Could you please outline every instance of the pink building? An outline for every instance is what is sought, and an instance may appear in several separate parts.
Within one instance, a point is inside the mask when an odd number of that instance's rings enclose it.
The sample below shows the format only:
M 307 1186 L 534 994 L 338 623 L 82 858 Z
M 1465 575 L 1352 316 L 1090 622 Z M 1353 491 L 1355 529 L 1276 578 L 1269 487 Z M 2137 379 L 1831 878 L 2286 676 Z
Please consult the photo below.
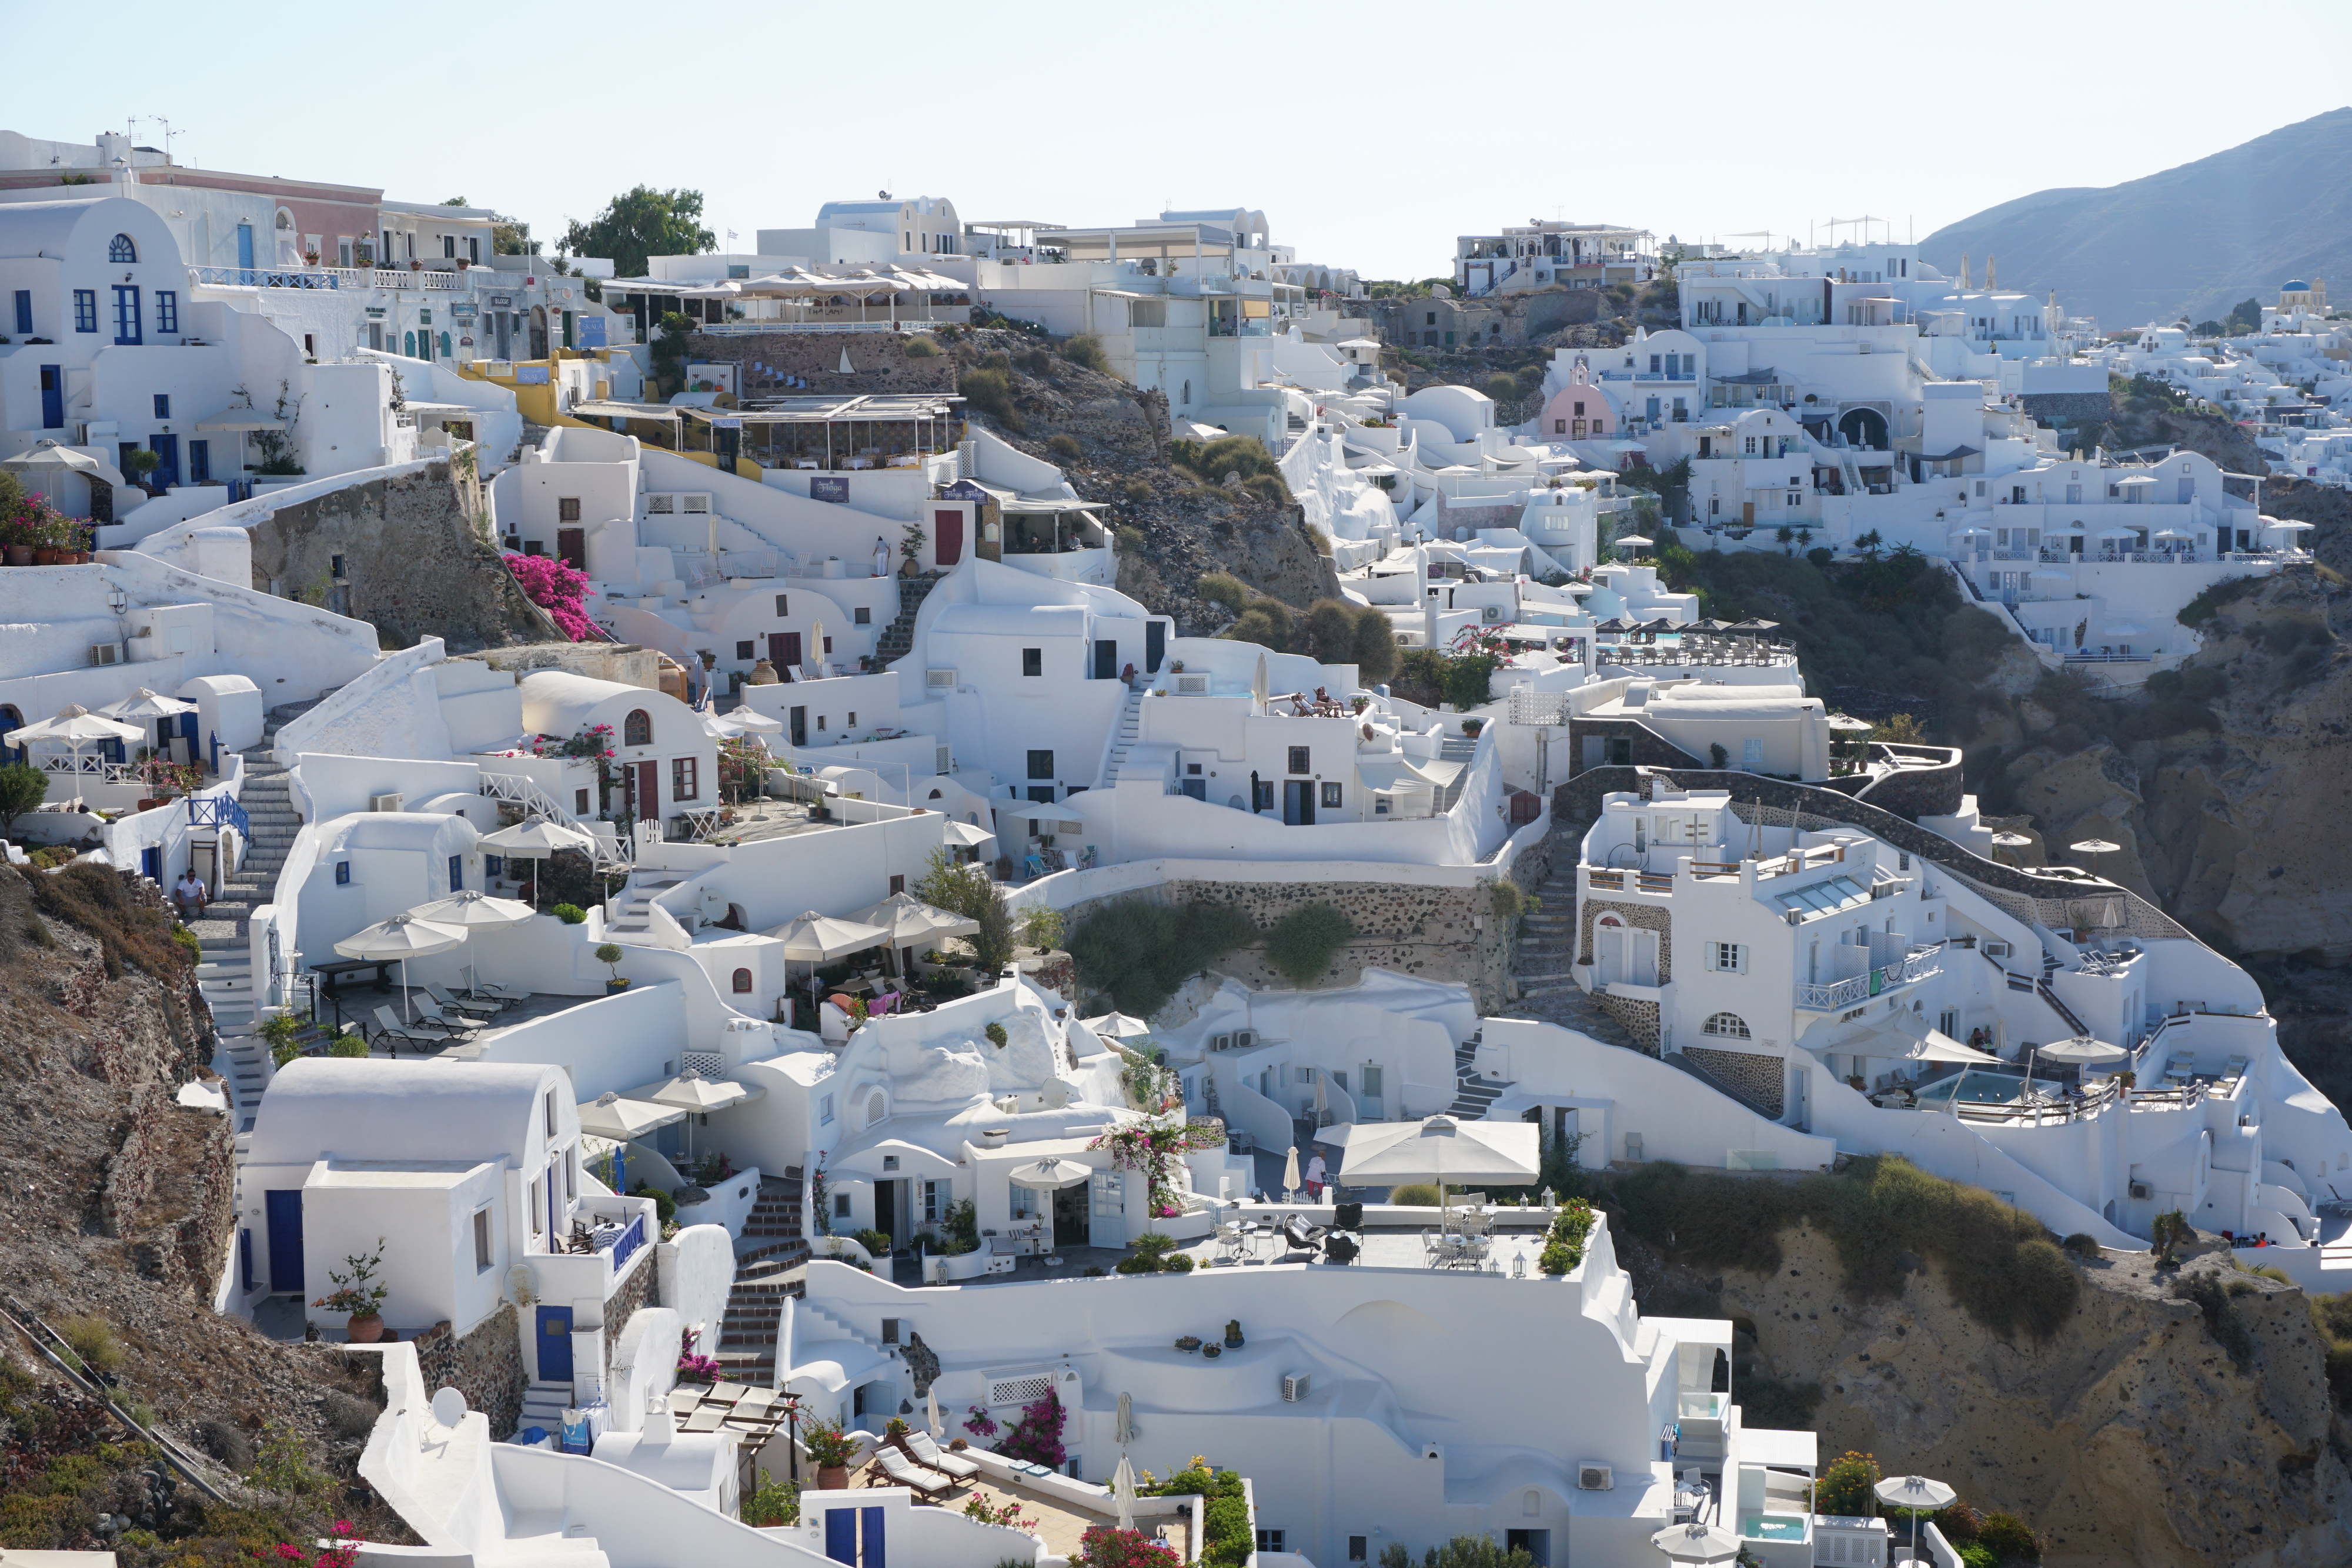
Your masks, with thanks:
M 1538 439 L 1575 441 L 1603 438 L 1617 432 L 1619 423 L 1616 408 L 1603 388 L 1591 380 L 1591 369 L 1585 359 L 1580 355 L 1570 371 L 1570 381 L 1548 401 L 1538 421 Z

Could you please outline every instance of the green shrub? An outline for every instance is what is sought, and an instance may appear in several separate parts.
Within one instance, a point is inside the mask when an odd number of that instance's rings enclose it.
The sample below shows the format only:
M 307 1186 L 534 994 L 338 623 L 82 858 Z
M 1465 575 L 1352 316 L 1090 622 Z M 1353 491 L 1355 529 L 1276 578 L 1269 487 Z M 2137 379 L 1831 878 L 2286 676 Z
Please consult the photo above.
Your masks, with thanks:
M 2061 1244 L 2063 1250 L 2074 1256 L 2088 1259 L 2095 1259 L 2101 1256 L 2101 1248 L 2096 1239 L 2086 1233 L 2077 1233 L 2067 1235 Z
M 1046 444 L 1048 452 L 1055 458 L 1064 462 L 1076 462 L 1083 456 L 1083 449 L 1076 438 L 1066 434 L 1057 434 L 1049 439 Z
M 1023 911 L 1016 924 L 1023 944 L 1043 950 L 1051 950 L 1060 946 L 1066 935 L 1066 920 L 1062 912 L 1042 906 L 1033 906 Z
M 1009 1036 L 1002 1022 L 992 1021 L 984 1027 L 984 1035 L 996 1048 L 1003 1049 L 1009 1043 Z
M 1268 963 L 1296 984 L 1304 986 L 1327 974 L 1335 956 L 1356 934 L 1353 923 L 1328 904 L 1317 903 L 1302 906 L 1276 922 L 1266 933 L 1265 947 Z
M 923 336 L 915 336 L 905 340 L 901 347 L 902 355 L 909 359 L 927 359 L 939 356 L 940 350 L 935 340 Z
M 1820 1473 L 1815 1489 L 1819 1513 L 1853 1517 L 1866 1516 L 1875 1512 L 1874 1489 L 1882 1478 L 1879 1464 L 1871 1454 L 1849 1450 Z
M 1248 918 L 1231 905 L 1193 903 L 1177 908 L 1132 894 L 1107 904 L 1068 934 L 1066 939 L 1082 981 L 1096 992 L 1108 993 L 1118 1009 L 1143 1018 L 1158 1011 L 1185 980 L 1256 935 Z
M 1130 1276 L 1155 1273 L 1161 1270 L 1161 1260 L 1155 1255 L 1136 1254 L 1121 1258 L 1113 1266 L 1118 1273 Z
M 1160 1258 L 1174 1251 L 1179 1244 L 1175 1238 L 1164 1232 L 1148 1231 L 1136 1237 L 1129 1245 L 1136 1254 Z
M 1127 502 L 1136 505 L 1147 504 L 1156 498 L 1157 493 L 1148 481 L 1138 478 L 1125 481 L 1119 486 L 1120 495 Z M 1122 529 L 1120 535 L 1122 548 L 1127 548 L 1125 538 L 1126 530 Z M 1135 548 L 1141 549 L 1141 537 L 1139 532 Z
M 1161 1266 L 1164 1272 L 1181 1274 L 1192 1272 L 1195 1266 L 1194 1260 L 1189 1255 L 1179 1253 L 1164 1260 Z
M 0 832 L 10 831 L 16 818 L 37 808 L 46 799 L 48 782 L 47 773 L 26 764 L 0 765 Z
M 1993 1550 L 1980 1543 L 1972 1542 L 1965 1545 L 1955 1545 L 1965 1568 L 2001 1568 L 2001 1560 Z
M 1198 592 L 1202 599 L 1221 604 L 1238 616 L 1247 605 L 1250 591 L 1240 580 L 1227 573 L 1213 572 L 1202 574 L 1198 582 Z
M 201 939 L 185 925 L 175 923 L 170 934 L 171 938 L 191 963 L 202 963 L 204 951 Z
M 1384 1545 L 1379 1561 L 1380 1568 L 1535 1568 L 1536 1560 L 1526 1549 L 1497 1544 L 1489 1535 L 1463 1534 L 1442 1544 L 1426 1549 L 1418 1565 L 1403 1543 L 1392 1541 Z
M 576 904 L 562 903 L 553 906 L 549 912 L 564 924 L 574 925 L 583 924 L 586 919 L 586 912 Z
M 960 378 L 960 391 L 966 400 L 967 407 L 988 415 L 1007 429 L 1017 433 L 1024 429 L 1014 402 L 1014 390 L 1009 368 L 994 368 L 984 364 L 982 368 L 965 370 Z
M 1596 1216 L 1591 1205 L 1580 1197 L 1563 1200 L 1545 1236 L 1538 1260 L 1539 1270 L 1549 1275 L 1560 1276 L 1577 1268 L 1582 1260 Z
M 742 1500 L 740 1514 L 742 1522 L 759 1528 L 773 1528 L 796 1524 L 800 1519 L 799 1489 L 795 1484 L 763 1474 L 756 1490 Z M 918 338 L 918 343 L 929 341 Z
M 657 1219 L 662 1225 L 667 1225 L 675 1216 L 677 1206 L 675 1198 L 667 1191 L 641 1183 L 629 1196 L 652 1199 L 656 1205 Z
M 124 1362 L 124 1352 L 110 1322 L 95 1314 L 61 1318 L 54 1326 L 85 1367 L 91 1371 L 110 1375 L 120 1371 Z
M 1157 1484 L 1138 1489 L 1141 1496 L 1201 1496 L 1204 1501 L 1200 1562 L 1216 1568 L 1242 1568 L 1255 1549 L 1253 1527 L 1238 1472 L 1229 1469 L 1210 1469 L 1198 1465 L 1170 1475 Z
M 2042 1554 L 2041 1542 L 2033 1531 L 2021 1521 L 2008 1513 L 1995 1512 L 1983 1517 L 1976 1544 L 1990 1550 L 2000 1563 L 2039 1563 Z
M 1407 1207 L 1438 1207 L 1440 1200 L 1439 1189 L 1434 1184 L 1409 1183 L 1391 1188 L 1389 1201 L 1393 1205 Z
M 877 1260 L 888 1257 L 895 1249 L 894 1238 L 871 1227 L 854 1231 L 852 1239 L 856 1240 Z
M 371 1054 L 370 1045 L 364 1037 L 355 1032 L 339 1032 L 332 1037 L 328 1046 L 326 1054 L 332 1058 L 352 1059 L 365 1058 Z
M 2209 1333 L 2238 1368 L 2244 1368 L 2253 1361 L 2256 1346 L 2251 1332 L 2236 1309 L 2233 1297 L 2248 1288 L 2238 1282 L 2239 1290 L 2225 1285 L 2214 1272 L 2189 1272 L 2172 1282 L 2172 1294 L 2195 1302 L 2203 1317 Z
M 1063 344 L 1060 350 L 1065 359 L 1099 373 L 1111 374 L 1111 366 L 1097 337 L 1092 334 L 1081 333 L 1073 336 Z
M 1254 436 L 1226 435 L 1206 443 L 1181 438 L 1168 444 L 1171 465 L 1191 475 L 1204 486 L 1220 486 L 1226 474 L 1235 474 L 1245 483 L 1255 476 L 1269 476 L 1280 480 L 1278 464 L 1261 440 Z

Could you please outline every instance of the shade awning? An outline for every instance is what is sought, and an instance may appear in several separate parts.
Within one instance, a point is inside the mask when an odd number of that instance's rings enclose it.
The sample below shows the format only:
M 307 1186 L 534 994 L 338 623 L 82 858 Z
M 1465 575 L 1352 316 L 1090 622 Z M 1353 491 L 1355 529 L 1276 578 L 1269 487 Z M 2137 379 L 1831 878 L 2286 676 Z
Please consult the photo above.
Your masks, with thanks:
M 446 952 L 465 944 L 470 934 L 460 927 L 442 925 L 404 913 L 393 915 L 333 944 L 336 952 L 347 957 L 374 960 L 403 960 Z
M 163 695 L 148 688 L 142 687 L 131 696 L 97 709 L 100 716 L 129 723 L 150 720 L 198 711 L 197 704 Z
M 824 961 L 887 944 L 889 934 L 885 928 L 865 923 L 821 915 L 813 910 L 766 933 L 784 943 L 784 957 L 796 961 Z
M 978 824 L 950 821 L 944 824 L 947 841 L 959 845 L 974 848 L 993 839 L 997 836 L 990 830 Z
M 465 890 L 451 895 L 412 907 L 407 914 L 432 924 L 474 931 L 508 927 L 527 922 L 535 917 L 535 910 L 522 902 L 494 897 L 478 890 Z
M 1344 1143 L 1343 1173 L 1349 1186 L 1418 1181 L 1470 1181 L 1526 1182 L 1536 1180 L 1540 1172 L 1539 1127 L 1526 1122 L 1470 1122 L 1442 1115 L 1413 1122 L 1357 1124 Z
M 977 935 L 980 922 L 926 904 L 908 894 L 898 893 L 849 917 L 855 922 L 881 928 L 887 934 L 889 946 L 905 947 L 950 936 Z
M 623 1142 L 634 1141 L 661 1128 L 683 1121 L 688 1113 L 682 1109 L 607 1092 L 594 1101 L 577 1106 L 582 1132 Z
M 534 819 L 481 836 L 480 846 L 510 857 L 544 858 L 561 850 L 576 850 L 593 853 L 596 847 L 596 839 L 587 831 Z
M 627 1092 L 626 1097 L 687 1112 L 707 1113 L 760 1098 L 766 1092 L 763 1088 L 726 1080 L 710 1079 L 693 1074 L 682 1074 L 663 1082 L 639 1086 Z
M 37 741 L 77 747 L 109 740 L 137 742 L 146 737 L 147 732 L 136 726 L 93 715 L 79 705 L 69 705 L 54 716 L 16 729 L 0 737 L 7 746 L 19 747 Z
M 1012 1185 L 1034 1190 L 1056 1190 L 1083 1184 L 1095 1174 L 1094 1168 L 1071 1159 L 1054 1156 L 1013 1167 L 1007 1175 Z

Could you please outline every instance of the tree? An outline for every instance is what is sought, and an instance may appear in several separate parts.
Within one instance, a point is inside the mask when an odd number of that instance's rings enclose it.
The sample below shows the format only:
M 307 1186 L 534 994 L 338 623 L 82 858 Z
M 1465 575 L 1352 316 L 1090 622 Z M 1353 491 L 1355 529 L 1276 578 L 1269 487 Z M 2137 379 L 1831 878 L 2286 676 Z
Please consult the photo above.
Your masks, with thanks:
M 584 224 L 577 220 L 569 221 L 559 249 L 572 256 L 610 257 L 617 277 L 644 277 L 651 255 L 697 254 L 716 249 L 716 235 L 700 224 L 704 198 L 700 192 L 684 189 L 661 190 L 641 184 L 612 199 L 595 218 Z
M 2241 329 L 2247 332 L 2260 331 L 2262 322 L 2262 308 L 2257 298 L 2250 298 L 2232 308 L 2228 319 L 2233 333 Z
M 1400 660 L 1395 631 L 1385 612 L 1378 606 L 1367 606 L 1360 612 L 1357 622 L 1354 655 L 1360 681 L 1367 685 L 1377 685 L 1388 681 L 1395 673 Z
M 46 773 L 26 764 L 0 765 L 0 835 L 10 831 L 16 818 L 36 810 L 46 798 L 48 779 Z
M 516 219 L 497 216 L 493 220 L 493 250 L 496 255 L 539 256 L 541 250 L 541 242 L 531 237 L 530 225 Z
M 657 323 L 659 329 L 651 345 L 651 356 L 656 382 L 673 392 L 683 384 L 689 337 L 695 327 L 693 319 L 681 312 L 670 311 L 661 314 Z
M 1012 915 L 1000 884 L 989 883 L 985 898 L 975 915 L 980 929 L 971 939 L 975 954 L 976 965 L 982 974 L 993 977 L 1013 960 L 1016 943 Z

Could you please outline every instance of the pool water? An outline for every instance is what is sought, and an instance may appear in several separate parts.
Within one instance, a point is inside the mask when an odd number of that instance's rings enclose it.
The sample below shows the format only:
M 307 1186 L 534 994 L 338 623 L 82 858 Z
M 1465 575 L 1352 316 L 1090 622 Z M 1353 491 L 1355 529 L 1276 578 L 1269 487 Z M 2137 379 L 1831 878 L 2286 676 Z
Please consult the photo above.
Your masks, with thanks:
M 1780 1540 L 1801 1540 L 1805 1538 L 1806 1521 L 1801 1516 L 1762 1514 L 1748 1514 L 1742 1517 L 1740 1524 L 1740 1535 L 1752 1539 Z
M 2020 1099 L 2023 1082 L 2021 1075 L 1972 1069 L 1954 1078 L 1943 1080 L 1917 1092 L 1916 1099 L 1919 1105 L 1949 1105 L 1956 1092 L 1962 1103 L 1996 1105 L 2012 1103 Z

